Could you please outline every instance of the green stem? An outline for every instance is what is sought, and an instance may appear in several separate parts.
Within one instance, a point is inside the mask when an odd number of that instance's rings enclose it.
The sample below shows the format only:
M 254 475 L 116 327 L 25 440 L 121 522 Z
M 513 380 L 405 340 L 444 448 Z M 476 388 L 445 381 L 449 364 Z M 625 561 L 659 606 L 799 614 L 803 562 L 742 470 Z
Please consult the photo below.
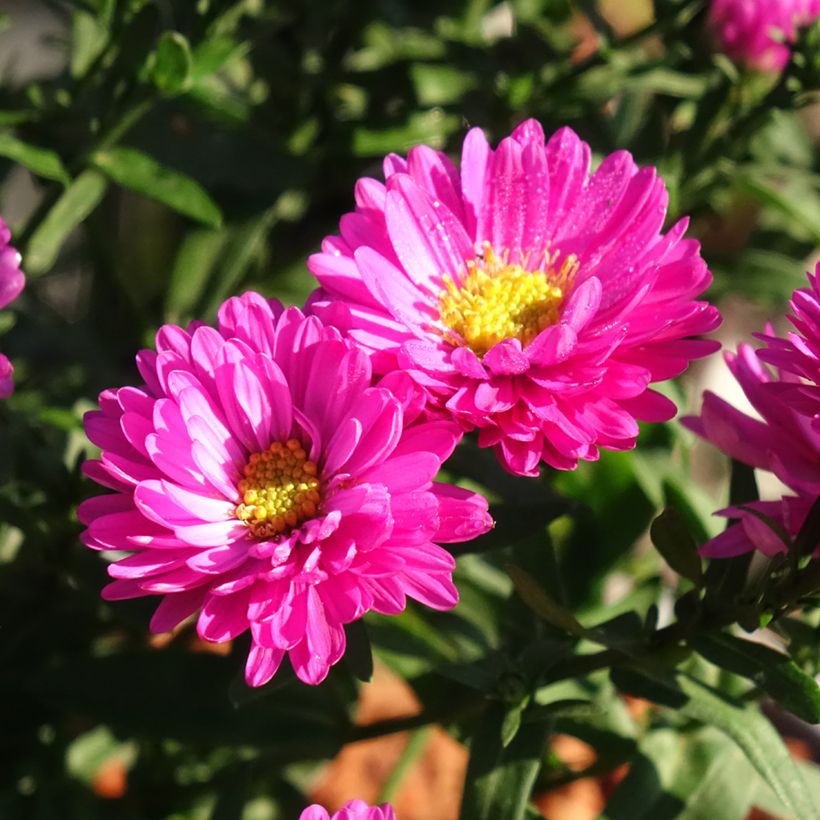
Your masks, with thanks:
M 424 751 L 430 734 L 430 727 L 426 726 L 418 729 L 412 733 L 396 764 L 385 782 L 378 800 L 379 804 L 392 802 L 404 777 L 412 765 L 417 761 Z

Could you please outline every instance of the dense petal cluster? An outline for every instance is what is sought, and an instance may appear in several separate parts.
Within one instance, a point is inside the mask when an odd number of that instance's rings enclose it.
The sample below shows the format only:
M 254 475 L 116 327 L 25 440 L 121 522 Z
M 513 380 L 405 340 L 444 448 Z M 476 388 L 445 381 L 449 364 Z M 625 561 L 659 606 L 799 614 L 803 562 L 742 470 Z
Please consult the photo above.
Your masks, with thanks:
M 445 155 L 422 145 L 411 150 L 406 160 L 392 154 L 384 161 L 385 184 L 366 178 L 356 183 L 356 211 L 341 217 L 340 236 L 329 237 L 308 265 L 322 286 L 313 298 L 313 310 L 332 319 L 360 345 L 371 350 L 377 371 L 406 370 L 427 393 L 430 412 L 456 419 L 465 430 L 478 428 L 480 445 L 493 447 L 505 469 L 520 475 L 537 475 L 541 460 L 558 469 L 573 469 L 580 460 L 596 460 L 600 448 L 622 450 L 635 446 L 639 420 L 658 421 L 673 417 L 676 406 L 648 386 L 681 374 L 691 360 L 717 349 L 715 342 L 690 338 L 716 328 L 720 318 L 716 308 L 695 299 L 712 281 L 696 241 L 684 238 L 686 219 L 662 233 L 668 196 L 654 168 L 639 168 L 624 150 L 606 157 L 594 173 L 590 173 L 590 147 L 566 127 L 546 141 L 540 125 L 531 119 L 521 125 L 493 151 L 480 129 L 471 130 L 464 141 L 460 172 Z
M 108 567 L 113 580 L 102 592 L 108 600 L 163 595 L 151 622 L 152 631 L 167 631 L 197 611 L 199 636 L 213 642 L 227 641 L 250 629 L 252 642 L 245 675 L 251 686 L 270 680 L 286 652 L 298 676 L 307 683 L 318 684 L 346 650 L 344 626 L 370 610 L 390 614 L 403 611 L 408 596 L 436 609 L 449 609 L 458 599 L 452 582 L 453 558 L 439 543 L 468 540 L 492 526 L 483 497 L 432 480 L 461 437 L 454 422 L 421 418 L 418 391 L 410 379 L 397 373 L 374 386 L 369 357 L 316 318 L 250 293 L 227 301 L 220 310 L 218 326 L 164 327 L 158 332 L 156 351 L 141 350 L 136 360 L 144 385 L 102 392 L 99 410 L 86 415 L 86 432 L 103 453 L 84 467 L 89 477 L 115 492 L 88 499 L 78 510 L 88 547 L 130 552 Z
M 300 820 L 395 820 L 395 814 L 393 808 L 387 804 L 376 807 L 370 807 L 361 800 L 352 800 L 339 810 L 331 815 L 327 810 L 317 805 L 313 805 L 305 809 L 300 816 Z
M 820 491 L 820 287 L 816 273 L 809 276 L 810 287 L 794 291 L 791 302 L 793 330 L 781 339 L 770 331 L 760 336 L 766 347 L 756 349 L 747 344 L 739 346 L 737 355 L 725 354 L 727 364 L 761 419 L 752 418 L 710 392 L 705 393 L 700 417 L 682 419 L 685 425 L 732 457 L 753 467 L 770 471 L 795 494 L 771 501 L 758 501 L 722 510 L 719 514 L 741 522 L 741 526 L 730 527 L 706 544 L 703 550 L 705 555 L 727 557 L 757 549 L 770 556 L 787 548 L 784 536 L 792 537 L 798 533 Z
M 0 218 L 0 309 L 5 308 L 19 295 L 25 285 L 25 278 L 20 268 L 21 256 L 9 243 L 11 236 L 10 232 L 4 221 Z M 13 367 L 6 356 L 0 353 L 0 399 L 6 398 L 13 392 Z
M 789 43 L 794 41 L 798 28 L 809 24 L 820 15 L 820 0 L 712 0 L 708 15 L 708 23 L 719 48 L 734 60 L 750 67 L 764 71 L 780 71 L 791 57 Z

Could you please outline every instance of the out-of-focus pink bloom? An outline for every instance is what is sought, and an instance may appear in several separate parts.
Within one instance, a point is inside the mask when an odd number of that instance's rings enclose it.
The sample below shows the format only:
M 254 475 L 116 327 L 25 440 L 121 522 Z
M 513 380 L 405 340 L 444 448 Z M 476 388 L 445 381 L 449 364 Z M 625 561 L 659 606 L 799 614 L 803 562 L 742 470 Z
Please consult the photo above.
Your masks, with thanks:
M 404 370 L 427 391 L 430 412 L 455 418 L 465 430 L 478 428 L 480 446 L 493 446 L 504 468 L 518 475 L 537 475 L 541 460 L 558 469 L 574 469 L 580 459 L 597 460 L 600 448 L 623 451 L 635 446 L 639 420 L 662 421 L 675 415 L 675 405 L 648 386 L 681 374 L 690 361 L 718 349 L 717 342 L 690 338 L 713 330 L 720 322 L 716 308 L 695 299 L 712 281 L 696 241 L 684 238 L 686 219 L 662 233 L 668 195 L 654 168 L 639 168 L 626 151 L 615 152 L 590 174 L 590 147 L 566 127 L 546 141 L 540 124 L 529 119 L 492 150 L 480 129 L 471 130 L 464 141 L 460 173 L 446 156 L 425 146 L 414 147 L 405 159 L 390 154 L 384 162 L 386 184 L 363 178 L 356 184 L 356 210 L 340 219 L 341 236 L 327 238 L 308 264 L 322 287 L 313 297 L 314 311 L 334 318 L 357 343 L 370 350 L 378 371 Z
M 780 339 L 770 329 L 759 337 L 767 346 L 758 350 L 747 344 L 740 345 L 736 355 L 725 354 L 730 369 L 761 419 L 751 418 L 710 392 L 705 392 L 701 416 L 682 419 L 685 425 L 732 457 L 748 465 L 771 472 L 794 493 L 779 500 L 754 502 L 721 510 L 718 514 L 741 521 L 741 526 L 730 527 L 703 547 L 703 553 L 710 556 L 728 557 L 755 549 L 770 555 L 786 550 L 786 540 L 797 534 L 820 491 L 820 289 L 816 275 L 809 275 L 810 287 L 795 291 L 791 300 L 792 314 L 789 318 L 795 329 Z
M 764 71 L 781 71 L 790 58 L 790 44 L 794 41 L 799 28 L 809 24 L 820 15 L 820 0 L 712 0 L 708 15 L 708 24 L 719 48 L 734 60 L 756 69 Z
M 140 351 L 136 363 L 146 384 L 102 392 L 99 410 L 85 416 L 87 436 L 102 449 L 101 459 L 84 465 L 88 476 L 114 492 L 89 499 L 78 509 L 86 545 L 99 550 L 125 550 L 132 554 L 108 566 L 115 580 L 102 591 L 107 600 L 163 595 L 151 622 L 152 632 L 168 631 L 197 610 L 199 636 L 213 642 L 227 641 L 250 629 L 252 644 L 245 672 L 249 685 L 260 686 L 273 676 L 286 652 L 300 679 L 317 685 L 345 652 L 345 625 L 372 610 L 389 615 L 403 611 L 408 596 L 436 609 L 448 609 L 457 603 L 452 557 L 439 543 L 472 539 L 492 526 L 485 500 L 474 493 L 432 480 L 461 437 L 454 422 L 418 419 L 417 388 L 399 373 L 373 386 L 369 357 L 318 319 L 253 294 L 227 300 L 219 312 L 219 326 L 163 327 L 157 335 L 157 351 Z
M 370 807 L 361 800 L 352 800 L 334 814 L 330 815 L 327 810 L 317 805 L 313 805 L 305 809 L 300 816 L 300 820 L 395 820 L 396 816 L 392 807 L 386 803 L 376 807 Z
M 19 295 L 25 284 L 25 278 L 20 268 L 21 256 L 9 243 L 11 234 L 4 221 L 0 218 L 0 309 L 5 308 Z M 13 392 L 13 368 L 6 356 L 0 354 L 0 400 L 7 397 Z

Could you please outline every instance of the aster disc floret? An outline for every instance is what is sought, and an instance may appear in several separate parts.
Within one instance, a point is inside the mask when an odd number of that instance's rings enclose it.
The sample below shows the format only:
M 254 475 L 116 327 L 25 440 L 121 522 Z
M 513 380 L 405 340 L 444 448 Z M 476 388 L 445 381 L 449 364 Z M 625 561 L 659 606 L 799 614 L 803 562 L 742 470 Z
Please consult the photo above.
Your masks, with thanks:
M 152 631 L 167 631 L 196 612 L 199 636 L 210 641 L 225 642 L 250 629 L 251 643 L 245 676 L 251 685 L 262 685 L 274 675 L 286 652 L 298 676 L 307 683 L 318 684 L 345 652 L 345 626 L 371 610 L 387 614 L 402 612 L 409 597 L 437 609 L 448 609 L 458 601 L 452 578 L 454 560 L 441 543 L 468 540 L 492 527 L 485 500 L 474 493 L 432 480 L 462 435 L 453 421 L 422 418 L 419 391 L 408 377 L 398 373 L 374 383 L 368 356 L 317 318 L 251 293 L 229 300 L 220 308 L 218 326 L 165 327 L 158 332 L 155 351 L 143 350 L 136 359 L 144 384 L 101 393 L 99 410 L 87 414 L 85 424 L 90 440 L 101 448 L 101 459 L 85 463 L 85 473 L 112 492 L 89 499 L 79 509 L 86 544 L 95 549 L 129 552 L 107 568 L 114 580 L 102 592 L 107 600 L 163 595 L 151 622 Z
M 798 29 L 807 25 L 820 16 L 820 0 L 712 0 L 708 14 L 708 25 L 718 47 L 732 59 L 751 68 L 763 71 L 781 71 L 790 58 L 790 43 L 794 42 Z
M 388 804 L 383 804 L 372 808 L 360 799 L 350 801 L 338 811 L 331 814 L 325 809 L 318 805 L 313 805 L 305 809 L 300 816 L 299 820 L 396 820 L 396 816 L 392 807 Z
M 11 234 L 5 222 L 0 218 L 0 310 L 6 307 L 19 296 L 25 284 L 25 277 L 20 268 L 21 256 L 10 244 Z M 7 398 L 13 391 L 13 368 L 7 357 L 0 353 L 0 399 Z
M 718 511 L 721 516 L 740 521 L 740 526 L 732 526 L 703 546 L 703 554 L 717 557 L 729 557 L 756 549 L 768 555 L 786 551 L 788 539 L 798 534 L 820 492 L 820 287 L 816 273 L 809 276 L 810 287 L 794 291 L 791 302 L 792 314 L 789 318 L 795 330 L 782 337 L 775 335 L 771 328 L 759 337 L 766 345 L 760 349 L 742 343 L 735 354 L 724 354 L 729 368 L 760 418 L 752 418 L 709 391 L 705 392 L 700 416 L 682 419 L 685 425 L 734 459 L 753 467 L 773 473 L 791 492 L 779 499 L 749 502 Z
M 391 154 L 384 163 L 385 183 L 363 178 L 356 185 L 356 211 L 341 218 L 339 236 L 327 238 L 308 264 L 321 286 L 312 299 L 316 314 L 330 316 L 361 346 L 370 350 L 377 372 L 405 371 L 426 391 L 429 414 L 455 418 L 464 430 L 478 429 L 480 446 L 493 446 L 503 466 L 515 474 L 536 475 L 541 461 L 560 469 L 573 469 L 580 460 L 596 460 L 600 449 L 623 450 L 635 446 L 639 420 L 658 421 L 673 417 L 676 406 L 649 386 L 681 374 L 691 360 L 715 351 L 717 343 L 691 337 L 712 331 L 720 321 L 716 308 L 695 299 L 712 281 L 695 240 L 685 239 L 686 219 L 662 233 L 668 193 L 653 168 L 639 168 L 624 150 L 610 155 L 591 174 L 589 146 L 566 127 L 546 141 L 540 125 L 531 119 L 521 125 L 493 151 L 479 129 L 470 130 L 464 141 L 460 170 L 443 154 L 423 145 L 412 149 L 406 159 Z

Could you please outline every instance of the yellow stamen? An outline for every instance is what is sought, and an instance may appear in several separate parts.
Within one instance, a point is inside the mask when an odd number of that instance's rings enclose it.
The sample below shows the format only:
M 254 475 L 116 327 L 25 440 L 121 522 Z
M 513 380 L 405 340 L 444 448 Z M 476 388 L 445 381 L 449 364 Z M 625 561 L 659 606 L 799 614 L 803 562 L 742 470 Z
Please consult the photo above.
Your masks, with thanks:
M 467 263 L 467 270 L 459 283 L 450 275 L 443 276 L 444 289 L 440 295 L 439 313 L 445 339 L 454 345 L 468 347 L 480 357 L 503 339 L 518 338 L 525 347 L 541 332 L 558 321 L 562 304 L 580 265 L 575 255 L 568 255 L 556 269 L 560 252 L 545 253 L 542 266 L 535 270 L 527 270 L 527 259 L 515 264 L 508 263 L 508 252 L 497 257 L 489 242 L 484 242 L 484 255 Z
M 316 514 L 321 497 L 321 484 L 317 476 L 317 465 L 307 459 L 307 454 L 299 440 L 291 439 L 284 443 L 274 442 L 266 451 L 252 454 L 243 470 L 244 477 L 238 483 L 238 489 L 242 496 L 242 502 L 235 509 L 236 517 L 247 525 L 253 536 L 262 539 L 273 538 Z

